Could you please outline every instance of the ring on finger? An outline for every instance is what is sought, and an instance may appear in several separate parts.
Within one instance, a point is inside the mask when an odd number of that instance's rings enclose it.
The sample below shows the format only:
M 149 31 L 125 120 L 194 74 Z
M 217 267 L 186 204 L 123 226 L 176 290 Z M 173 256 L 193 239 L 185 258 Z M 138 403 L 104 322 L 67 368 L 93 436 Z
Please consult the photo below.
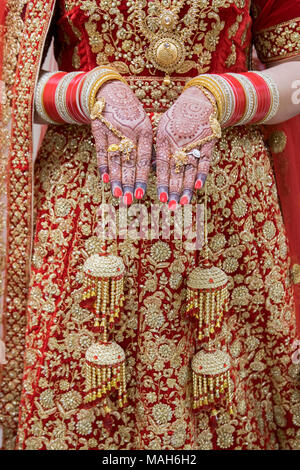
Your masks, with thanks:
M 192 156 L 198 159 L 202 158 L 201 157 L 201 151 L 198 149 L 196 148 L 194 149 L 189 152 L 188 153 L 189 156 Z
M 120 146 L 117 144 L 112 144 L 108 147 L 107 151 L 110 152 L 116 152 L 120 150 Z

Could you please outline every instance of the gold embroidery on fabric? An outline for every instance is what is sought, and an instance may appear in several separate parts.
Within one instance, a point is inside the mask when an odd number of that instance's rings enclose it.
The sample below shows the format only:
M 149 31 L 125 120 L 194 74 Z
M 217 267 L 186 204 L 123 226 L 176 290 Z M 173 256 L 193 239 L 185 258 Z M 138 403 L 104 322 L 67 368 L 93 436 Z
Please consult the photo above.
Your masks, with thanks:
M 60 130 L 53 128 L 48 130 L 37 167 L 38 190 L 37 207 L 44 207 L 43 227 L 35 244 L 35 256 L 39 257 L 45 270 L 42 276 L 38 269 L 33 274 L 33 285 L 29 305 L 29 326 L 27 364 L 28 369 L 24 384 L 28 394 L 41 387 L 35 403 L 25 398 L 19 433 L 20 448 L 35 449 L 102 449 L 122 447 L 128 449 L 212 449 L 214 445 L 207 413 L 201 413 L 195 419 L 194 438 L 187 443 L 190 420 L 190 376 L 189 361 L 194 352 L 194 333 L 190 323 L 184 320 L 185 288 L 178 293 L 171 292 L 182 285 L 187 266 L 191 267 L 195 264 L 194 253 L 183 252 L 180 240 L 171 249 L 169 243 L 162 241 L 151 243 L 126 240 L 110 244 L 110 250 L 121 255 L 128 268 L 125 311 L 115 335 L 116 341 L 127 343 L 127 381 L 130 406 L 122 412 L 122 421 L 111 436 L 100 423 L 103 417 L 101 407 L 86 411 L 81 406 L 80 381 L 75 364 L 81 365 L 86 350 L 95 338 L 90 330 L 91 314 L 79 306 L 82 277 L 79 269 L 86 257 L 99 249 L 99 241 L 95 235 L 97 224 L 96 212 L 101 200 L 95 153 L 89 129 L 65 126 Z M 291 286 L 287 287 L 278 268 L 278 256 L 281 264 L 287 264 L 285 239 L 280 211 L 276 207 L 277 195 L 268 156 L 260 132 L 254 128 L 247 132 L 237 129 L 227 130 L 215 148 L 208 184 L 209 207 L 213 208 L 208 223 L 211 257 L 222 265 L 231 276 L 230 286 L 233 308 L 225 336 L 238 329 L 239 337 L 231 342 L 230 349 L 235 367 L 244 372 L 236 377 L 236 398 L 237 414 L 232 421 L 226 413 L 221 413 L 216 432 L 218 449 L 241 448 L 257 449 L 266 444 L 256 437 L 258 424 L 263 432 L 264 424 L 262 416 L 267 413 L 270 425 L 275 427 L 270 398 L 274 386 L 283 404 L 275 410 L 276 420 L 286 420 L 284 408 L 289 402 L 286 364 L 290 363 L 289 347 L 283 356 L 281 344 L 290 327 L 289 312 L 293 309 Z M 268 315 L 264 315 L 267 328 L 277 334 L 271 339 L 275 379 L 273 386 L 266 371 L 265 348 L 262 344 L 264 331 L 260 323 L 260 312 L 264 312 L 267 304 Z M 37 374 L 36 359 L 49 335 L 48 354 L 44 358 L 43 366 Z M 255 236 L 263 257 L 257 250 L 251 238 L 256 213 L 261 213 L 259 229 Z M 73 211 L 76 206 L 78 216 L 75 246 L 72 236 Z M 264 374 L 264 390 L 260 383 L 250 381 L 253 374 Z M 152 194 L 155 202 L 155 179 L 150 176 L 148 197 Z M 49 323 L 49 312 L 55 304 L 56 322 Z M 290 446 L 296 445 L 294 430 L 290 428 Z M 256 311 L 257 321 L 249 322 L 249 311 Z M 221 173 L 226 191 L 220 192 L 218 186 Z M 60 271 L 63 262 L 66 274 L 63 280 L 57 275 Z M 294 418 L 296 422 L 299 398 L 295 398 Z M 109 403 L 115 417 L 119 416 L 114 403 Z M 254 197 L 252 191 L 255 186 L 257 195 L 266 194 L 265 198 Z M 287 437 L 282 436 L 282 447 L 288 447 Z M 50 248 L 52 255 L 50 264 L 45 262 Z M 84 235 L 86 224 L 90 227 L 91 235 Z M 268 448 L 276 448 L 276 442 L 269 441 Z M 107 201 L 112 202 L 111 193 L 107 190 Z M 65 360 L 62 366 L 62 357 L 72 357 L 72 361 Z M 50 185 L 50 175 L 58 183 Z M 222 158 L 223 174 L 218 167 Z M 264 398 L 258 403 L 257 394 Z M 277 234 L 272 238 L 275 225 Z
M 2 380 L 1 389 L 2 409 L 5 413 L 3 421 L 5 446 L 9 448 L 13 448 L 18 418 L 19 399 L 21 390 L 23 363 L 22 352 L 24 348 L 28 281 L 27 277 L 30 260 L 31 230 L 31 213 L 30 208 L 32 179 L 31 174 L 31 123 L 32 117 L 31 106 L 33 90 L 42 46 L 44 41 L 51 9 L 52 0 L 47 1 L 44 5 L 40 2 L 28 2 L 21 0 L 20 2 L 8 1 L 9 10 L 7 21 L 8 26 L 5 41 L 5 54 L 10 60 L 5 60 L 4 77 L 7 86 L 7 108 L 5 112 L 11 114 L 11 136 L 10 173 L 9 212 L 10 216 L 8 232 L 7 281 L 7 309 L 6 338 L 8 363 L 5 367 Z M 26 25 L 22 20 L 25 6 L 27 18 Z
M 298 264 L 294 264 L 292 267 L 292 275 L 294 284 L 300 284 L 300 265 Z
M 7 188 L 6 183 L 8 152 L 10 143 L 9 138 L 9 132 L 7 127 L 11 116 L 12 88 L 14 83 L 20 39 L 22 35 L 23 25 L 21 13 L 26 1 L 21 1 L 9 0 L 7 5 L 8 11 L 5 30 L 4 45 L 4 57 L 11 60 L 4 60 L 3 68 L 2 97 L 2 119 L 0 128 L 1 178 L 0 187 L 1 201 L 6 201 L 7 193 Z M 0 388 L 0 398 L 2 404 L 0 418 L 0 425 L 4 424 L 3 435 L 4 444 L 6 449 L 13 449 L 15 438 L 18 415 L 18 403 L 20 392 L 20 381 L 22 376 L 23 364 L 22 354 L 18 353 L 18 348 L 21 348 L 24 341 L 24 318 L 17 314 L 17 310 L 14 315 L 7 315 L 6 322 L 6 334 L 4 340 L 6 344 L 6 358 L 11 359 L 12 355 L 15 361 L 10 372 L 12 375 L 9 377 L 3 374 L 2 382 Z M 6 229 L 6 219 L 7 209 L 4 202 L 2 202 L 0 207 L 1 217 L 0 227 L 1 233 Z M 1 268 L 5 267 L 5 259 L 6 255 L 5 248 L 3 241 L 5 237 L 1 235 L 0 253 L 1 261 Z M 3 295 L 3 278 L 1 284 L 0 294 Z M 2 322 L 1 311 L 0 313 L 0 326 Z M 18 307 L 18 300 L 16 297 L 16 307 Z M 12 367 L 8 363 L 6 367 Z
M 257 51 L 260 58 L 264 63 L 268 63 L 295 56 L 300 53 L 300 18 L 296 18 L 289 21 L 264 30 L 260 31 L 255 35 L 254 40 Z
M 283 152 L 286 146 L 287 142 L 287 136 L 285 132 L 283 131 L 274 131 L 269 138 L 268 142 L 273 153 L 279 153 Z
M 85 25 L 92 51 L 97 54 L 96 63 L 100 65 L 109 63 L 124 74 L 140 75 L 146 66 L 150 75 L 156 74 L 156 68 L 146 59 L 144 51 L 148 44 L 142 37 L 139 31 L 136 4 L 136 0 L 128 0 L 127 5 L 129 15 L 125 20 L 120 8 L 121 0 L 116 0 L 113 5 L 109 2 L 92 0 L 81 2 L 77 0 L 66 2 L 67 11 L 78 4 L 88 17 L 88 21 Z M 205 73 L 209 70 L 213 54 L 216 50 L 219 43 L 220 35 L 225 27 L 225 22 L 221 20 L 220 10 L 231 7 L 233 3 L 239 8 L 245 8 L 246 0 L 221 0 L 217 2 L 209 2 L 202 0 L 200 5 L 199 22 L 197 31 L 189 41 L 189 50 L 183 64 L 176 70 L 176 74 L 185 74 L 195 68 L 198 74 Z M 231 28 L 229 33 L 231 38 L 235 35 L 243 15 L 239 15 L 237 20 Z M 227 61 L 228 66 L 235 64 L 235 46 L 233 45 Z M 153 20 L 153 32 L 157 26 L 151 15 L 155 14 L 149 6 L 148 25 L 151 29 L 151 20 Z M 192 21 L 188 11 L 184 18 L 184 24 L 188 25 Z M 117 42 L 113 37 L 112 33 L 117 27 Z M 97 24 L 101 18 L 101 24 Z M 194 59 L 197 54 L 198 60 Z

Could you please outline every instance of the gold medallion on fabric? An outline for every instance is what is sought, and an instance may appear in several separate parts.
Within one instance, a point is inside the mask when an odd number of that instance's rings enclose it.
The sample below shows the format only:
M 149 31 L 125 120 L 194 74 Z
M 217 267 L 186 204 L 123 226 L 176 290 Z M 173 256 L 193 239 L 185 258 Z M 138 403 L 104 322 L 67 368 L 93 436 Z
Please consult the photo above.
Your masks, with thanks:
M 191 36 L 196 26 L 199 13 L 199 2 L 193 1 L 188 13 L 190 20 L 187 26 L 180 28 L 179 15 L 180 10 L 185 6 L 185 1 L 177 1 L 174 5 L 168 0 L 162 0 L 162 2 L 154 1 L 152 8 L 149 8 L 147 17 L 143 10 L 144 1 L 137 1 L 138 17 L 138 27 L 146 39 L 150 40 L 150 44 L 146 52 L 149 61 L 159 70 L 169 73 L 176 71 L 184 62 L 186 55 L 186 48 L 185 43 Z

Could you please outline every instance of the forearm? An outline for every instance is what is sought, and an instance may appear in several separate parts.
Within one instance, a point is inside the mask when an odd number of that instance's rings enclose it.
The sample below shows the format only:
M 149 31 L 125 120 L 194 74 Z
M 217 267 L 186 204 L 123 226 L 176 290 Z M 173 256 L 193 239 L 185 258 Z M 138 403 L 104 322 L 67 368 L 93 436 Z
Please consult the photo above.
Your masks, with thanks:
M 242 73 L 203 74 L 190 80 L 186 85 L 185 90 L 192 87 L 196 87 L 202 90 L 206 88 L 215 98 L 218 110 L 218 119 L 223 129 L 234 126 L 258 124 L 275 124 L 283 122 L 291 118 L 300 113 L 300 91 L 295 87 L 300 84 L 296 77 L 300 77 L 300 62 L 296 61 L 292 61 L 272 67 L 261 72 L 253 71 Z
M 108 66 L 99 66 L 89 72 L 72 72 L 68 73 L 59 71 L 51 73 L 47 72 L 40 75 L 35 94 L 35 122 L 42 124 L 48 123 L 57 124 L 89 124 L 91 120 L 90 118 L 93 105 L 96 99 L 97 93 L 104 84 L 112 80 L 125 81 L 115 70 Z
M 283 63 L 267 69 L 265 72 L 272 77 L 278 88 L 280 97 L 280 104 L 279 109 L 275 117 L 266 124 L 278 124 L 287 120 L 295 116 L 300 113 L 300 61 L 296 61 Z

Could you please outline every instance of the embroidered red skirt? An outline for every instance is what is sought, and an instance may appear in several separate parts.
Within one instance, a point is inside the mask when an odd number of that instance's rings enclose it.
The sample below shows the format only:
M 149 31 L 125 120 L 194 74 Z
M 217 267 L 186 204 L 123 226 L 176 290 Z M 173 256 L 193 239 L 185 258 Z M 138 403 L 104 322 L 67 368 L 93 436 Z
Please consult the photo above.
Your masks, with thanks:
M 293 360 L 295 333 L 295 315 L 288 249 L 269 154 L 258 127 L 226 130 L 215 148 L 211 173 L 207 182 L 209 255 L 213 263 L 224 270 L 229 277 L 230 309 L 223 332 L 232 361 L 234 384 L 234 416 L 221 409 L 217 422 L 212 425 L 209 412 L 205 410 L 195 414 L 192 410 L 191 360 L 198 347 L 194 325 L 186 316 L 186 281 L 188 273 L 195 267 L 199 254 L 185 248 L 183 241 L 171 235 L 169 239 L 133 239 L 111 240 L 109 249 L 121 256 L 126 266 L 125 303 L 120 322 L 113 332 L 114 339 L 126 352 L 126 375 L 129 405 L 121 411 L 112 395 L 109 405 L 112 410 L 108 420 L 101 406 L 85 409 L 83 402 L 84 379 L 82 371 L 86 349 L 95 341 L 90 312 L 80 307 L 84 260 L 99 249 L 98 226 L 102 196 L 92 136 L 88 127 L 64 126 L 49 126 L 36 165 L 36 224 L 28 312 L 25 364 L 17 449 L 281 449 L 300 448 L 300 396 L 296 386 L 298 365 Z M 149 210 L 156 201 L 155 175 L 151 175 L 144 205 Z M 106 189 L 106 201 L 118 208 L 118 203 Z

